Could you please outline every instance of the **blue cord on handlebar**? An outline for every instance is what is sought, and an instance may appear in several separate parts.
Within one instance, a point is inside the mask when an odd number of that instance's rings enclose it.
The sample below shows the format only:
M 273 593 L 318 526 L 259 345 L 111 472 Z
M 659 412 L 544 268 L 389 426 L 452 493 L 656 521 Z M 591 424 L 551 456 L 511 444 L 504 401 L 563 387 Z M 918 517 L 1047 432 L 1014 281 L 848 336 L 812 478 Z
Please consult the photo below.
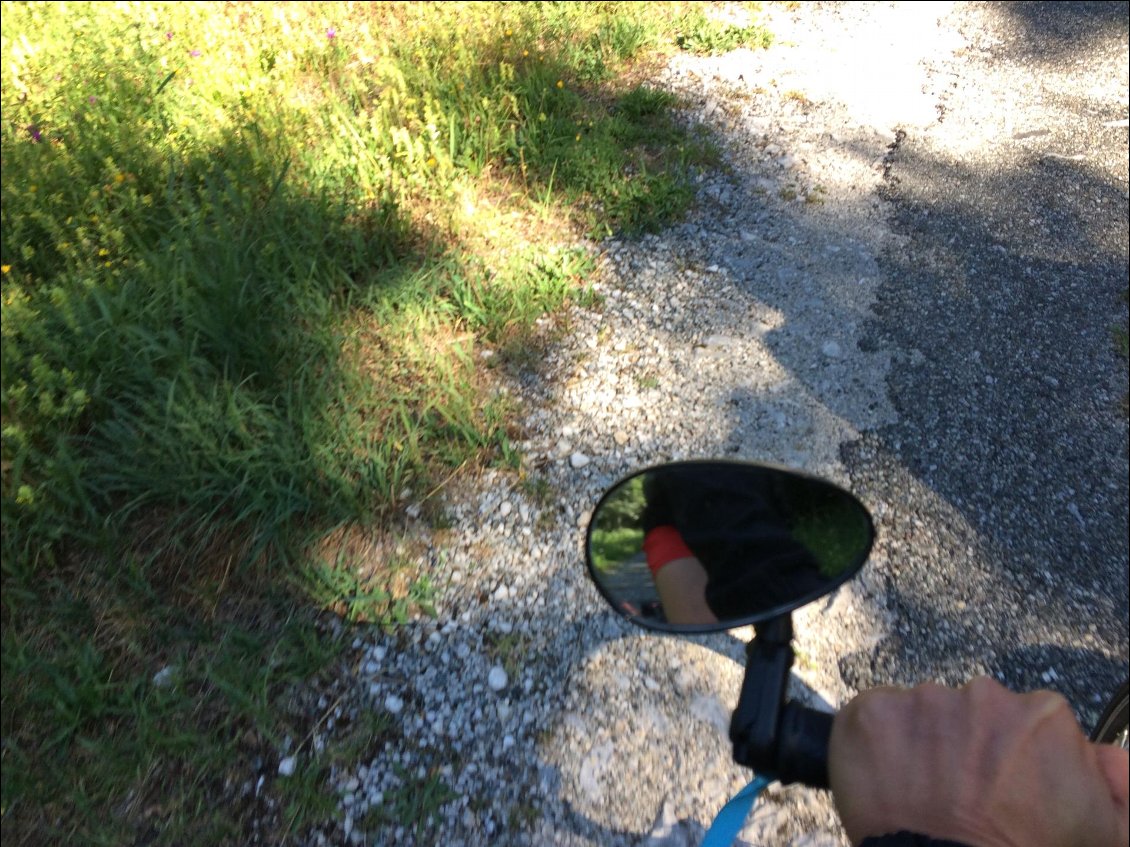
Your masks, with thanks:
M 772 782 L 772 778 L 759 775 L 723 806 L 716 816 L 702 843 L 702 847 L 728 847 L 732 845 L 746 820 L 759 793 Z

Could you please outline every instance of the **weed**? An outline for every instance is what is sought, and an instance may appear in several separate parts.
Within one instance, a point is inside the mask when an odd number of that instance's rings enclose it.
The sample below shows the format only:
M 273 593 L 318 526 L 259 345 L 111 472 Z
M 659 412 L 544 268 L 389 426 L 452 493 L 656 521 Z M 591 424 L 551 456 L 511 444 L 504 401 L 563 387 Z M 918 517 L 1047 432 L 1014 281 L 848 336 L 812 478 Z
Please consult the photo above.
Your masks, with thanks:
M 500 633 L 489 633 L 484 639 L 489 653 L 494 660 L 501 663 L 512 680 L 524 662 L 528 660 L 529 638 L 512 632 L 504 634 Z
M 284 830 L 288 834 L 302 833 L 309 827 L 338 817 L 338 797 L 325 789 L 332 775 L 344 768 L 352 768 L 356 762 L 370 760 L 379 746 L 388 738 L 392 729 L 392 719 L 385 713 L 368 711 L 362 713 L 358 722 L 349 726 L 338 736 L 323 742 L 321 751 L 299 750 L 295 772 L 288 777 L 275 782 L 283 809 Z
M 439 777 L 437 769 L 433 768 L 422 777 L 410 774 L 401 766 L 393 766 L 401 782 L 398 786 L 385 794 L 382 804 L 372 811 L 371 815 L 378 820 L 410 828 L 417 836 L 437 821 L 442 807 L 459 796 Z
M 539 819 L 540 811 L 532 802 L 517 803 L 510 807 L 507 818 L 507 825 L 511 832 L 527 831 Z
M 790 89 L 783 93 L 783 99 L 795 103 L 802 108 L 808 108 L 812 106 L 812 102 L 804 92 L 794 89 Z
M 546 476 L 538 474 L 536 475 L 526 475 L 519 481 L 518 486 L 521 492 L 540 507 L 544 508 L 552 502 L 555 492 L 552 485 Z
M 741 26 L 736 24 L 720 21 L 708 16 L 702 8 L 698 6 L 680 20 L 676 42 L 680 48 L 698 54 L 707 55 L 724 53 L 742 46 L 766 48 L 772 43 L 771 33 L 763 27 L 756 25 Z
M 415 614 L 436 615 L 433 601 L 435 589 L 429 576 L 412 563 L 393 556 L 374 570 L 370 564 L 359 565 L 347 559 L 343 550 L 334 562 L 312 561 L 301 570 L 297 582 L 304 594 L 316 603 L 330 609 L 350 623 L 375 623 L 387 629 L 406 622 Z

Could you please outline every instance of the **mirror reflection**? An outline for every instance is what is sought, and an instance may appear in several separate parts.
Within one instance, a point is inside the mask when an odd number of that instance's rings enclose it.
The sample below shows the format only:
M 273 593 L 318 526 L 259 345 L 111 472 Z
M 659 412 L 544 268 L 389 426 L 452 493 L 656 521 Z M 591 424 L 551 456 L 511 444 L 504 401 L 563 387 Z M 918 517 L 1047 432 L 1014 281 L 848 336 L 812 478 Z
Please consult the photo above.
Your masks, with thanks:
M 620 482 L 601 499 L 590 523 L 586 548 L 589 571 L 603 594 L 621 614 L 646 626 L 671 630 L 708 631 L 753 623 L 793 610 L 833 590 L 857 572 L 867 557 L 875 534 L 870 516 L 856 497 L 826 481 L 774 467 L 730 462 L 684 462 L 647 469 Z

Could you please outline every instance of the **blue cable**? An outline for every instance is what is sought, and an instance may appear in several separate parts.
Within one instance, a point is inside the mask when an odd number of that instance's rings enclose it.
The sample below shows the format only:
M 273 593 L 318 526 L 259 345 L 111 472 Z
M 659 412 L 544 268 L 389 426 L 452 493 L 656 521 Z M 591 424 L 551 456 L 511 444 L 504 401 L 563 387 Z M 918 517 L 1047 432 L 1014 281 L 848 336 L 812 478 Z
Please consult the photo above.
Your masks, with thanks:
M 727 802 L 717 814 L 702 843 L 702 847 L 731 847 L 746 820 L 759 793 L 772 782 L 773 778 L 759 775 Z

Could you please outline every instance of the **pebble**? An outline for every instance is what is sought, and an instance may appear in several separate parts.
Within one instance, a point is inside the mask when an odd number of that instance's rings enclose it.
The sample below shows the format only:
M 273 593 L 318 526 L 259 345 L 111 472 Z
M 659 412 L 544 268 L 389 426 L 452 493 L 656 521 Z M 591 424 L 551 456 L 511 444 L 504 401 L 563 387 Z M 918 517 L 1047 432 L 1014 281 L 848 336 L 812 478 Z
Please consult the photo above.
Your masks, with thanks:
M 404 700 L 400 697 L 390 693 L 386 698 L 384 704 L 386 710 L 392 714 L 399 714 L 402 710 L 404 706 Z
M 508 676 L 505 670 L 502 666 L 495 666 L 490 669 L 488 676 L 488 684 L 492 691 L 498 692 L 503 690 L 507 686 L 508 680 Z
M 570 465 L 575 469 L 579 469 L 588 465 L 591 460 L 587 455 L 581 452 L 573 452 L 570 457 Z
M 280 760 L 278 767 L 278 774 L 283 777 L 290 777 L 295 773 L 297 762 L 296 756 L 288 756 Z
M 155 687 L 162 688 L 168 687 L 172 684 L 175 670 L 172 666 L 166 666 L 156 673 L 152 679 L 152 683 Z

